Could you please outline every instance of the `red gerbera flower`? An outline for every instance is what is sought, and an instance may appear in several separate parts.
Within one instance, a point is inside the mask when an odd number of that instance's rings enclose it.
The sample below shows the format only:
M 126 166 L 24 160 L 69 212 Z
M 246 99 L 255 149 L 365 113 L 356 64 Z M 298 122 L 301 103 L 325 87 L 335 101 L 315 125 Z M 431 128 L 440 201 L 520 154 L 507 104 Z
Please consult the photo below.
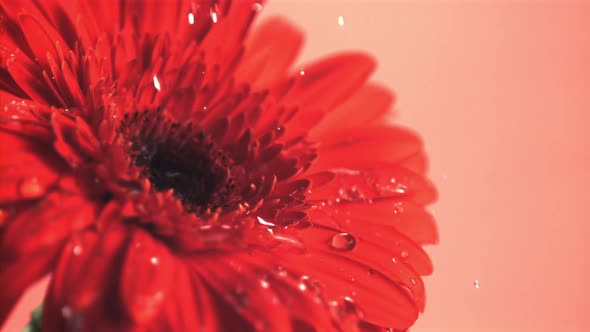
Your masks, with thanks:
M 46 274 L 53 274 L 44 302 L 43 331 L 171 330 L 182 331 L 387 331 L 408 329 L 424 306 L 425 296 L 421 275 L 429 274 L 433 266 L 420 245 L 437 241 L 435 225 L 423 206 L 435 200 L 435 190 L 424 177 L 425 160 L 420 139 L 410 131 L 384 122 L 393 97 L 390 91 L 367 81 L 375 65 L 372 58 L 362 53 L 343 53 L 291 70 L 303 38 L 299 31 L 280 19 L 269 20 L 249 33 L 251 22 L 261 5 L 253 1 L 103 1 L 2 1 L 0 15 L 2 27 L 0 80 L 1 98 L 1 274 L 0 322 L 4 320 L 24 289 Z

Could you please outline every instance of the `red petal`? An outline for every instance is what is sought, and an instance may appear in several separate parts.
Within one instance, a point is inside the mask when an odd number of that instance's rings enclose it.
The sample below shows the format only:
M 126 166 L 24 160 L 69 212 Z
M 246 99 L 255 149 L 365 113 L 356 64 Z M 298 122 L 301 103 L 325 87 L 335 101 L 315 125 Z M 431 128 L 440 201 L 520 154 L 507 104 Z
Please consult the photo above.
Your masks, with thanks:
M 327 141 L 323 141 L 321 146 L 318 147 L 318 158 L 312 165 L 309 171 L 313 172 L 327 170 L 334 168 L 372 168 L 376 162 L 395 164 L 403 164 L 406 159 L 421 151 L 422 143 L 419 137 L 411 131 L 400 127 L 396 127 L 378 125 L 354 130 L 350 130 L 344 135 Z
M 241 81 L 248 82 L 255 91 L 270 86 L 287 75 L 287 71 L 295 60 L 303 44 L 303 33 L 282 18 L 271 18 L 263 23 L 253 31 L 252 35 L 247 38 L 245 47 L 246 51 L 235 74 L 236 80 Z
M 58 192 L 52 192 L 39 202 L 35 203 L 28 209 L 20 213 L 11 221 L 7 223 L 3 233 L 3 250 L 13 254 L 26 255 L 37 251 L 41 248 L 55 245 L 63 241 L 72 234 L 85 228 L 95 221 L 96 211 L 94 204 L 77 195 L 70 195 Z
M 257 329 L 264 329 L 270 331 L 291 331 L 291 323 L 289 313 L 271 288 L 262 286 L 255 270 L 250 266 L 241 261 L 230 256 L 212 256 L 208 259 L 202 258 L 196 260 L 193 266 L 198 269 L 203 277 L 212 288 L 241 315 L 245 318 Z
M 394 100 L 394 94 L 386 88 L 373 84 L 366 84 L 343 104 L 338 107 L 332 112 L 328 113 L 317 126 L 310 131 L 310 139 L 321 142 L 326 138 L 340 135 L 341 136 L 345 135 L 348 131 L 368 124 L 376 120 L 383 119 L 389 110 Z
M 418 308 L 406 291 L 395 281 L 382 274 L 375 271 L 372 267 L 334 253 L 314 250 L 303 259 L 300 255 L 284 253 L 281 258 L 287 268 L 312 278 L 320 282 L 326 294 L 327 299 L 335 300 L 345 296 L 352 298 L 364 315 L 364 319 L 372 323 L 383 326 L 407 327 L 414 323 L 418 315 Z
M 48 146 L 35 140 L 29 139 L 0 130 L 0 168 L 2 175 L 0 182 L 0 204 L 14 203 L 23 200 L 31 200 L 42 196 L 48 191 L 51 186 L 57 182 L 60 170 L 63 166 L 62 162 L 53 155 L 51 146 Z
M 137 229 L 133 232 L 123 265 L 119 287 L 121 299 L 131 318 L 138 324 L 144 324 L 155 316 L 161 309 L 165 298 L 175 295 L 169 292 L 174 277 L 170 272 L 175 258 L 171 256 L 167 248 L 143 230 Z
M 320 111 L 329 112 L 333 111 L 334 107 L 345 101 L 356 92 L 355 91 L 362 87 L 374 69 L 375 65 L 375 61 L 368 55 L 361 53 L 342 53 L 324 59 L 308 65 L 303 65 L 304 75 L 300 75 L 299 71 L 295 75 L 299 76 L 294 86 L 283 99 L 285 104 L 296 105 L 306 111 Z
M 35 282 L 51 272 L 58 256 L 61 245 L 56 247 L 44 248 L 25 256 L 21 256 L 16 261 L 5 257 L 6 253 L 2 247 L 2 257 L 0 263 L 1 268 L 0 273 L 0 284 L 2 288 L 2 296 L 0 296 L 0 325 L 1 327 L 13 307 L 28 287 L 29 287 Z

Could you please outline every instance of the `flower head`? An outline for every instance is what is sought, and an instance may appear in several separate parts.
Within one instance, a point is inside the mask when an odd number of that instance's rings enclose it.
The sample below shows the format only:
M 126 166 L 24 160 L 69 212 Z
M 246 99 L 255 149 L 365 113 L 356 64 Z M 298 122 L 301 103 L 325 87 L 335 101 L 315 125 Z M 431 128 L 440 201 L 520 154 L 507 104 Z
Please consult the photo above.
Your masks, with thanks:
M 363 53 L 341 53 L 294 69 L 293 64 L 303 41 L 302 33 L 281 19 L 272 19 L 252 29 L 250 24 L 262 5 L 255 1 L 105 1 L 27 0 L 0 4 L 2 36 L 0 70 L 1 115 L 0 120 L 0 187 L 1 285 L 0 320 L 4 320 L 18 298 L 29 285 L 46 274 L 53 274 L 44 302 L 43 331 L 81 330 L 90 331 L 145 329 L 149 330 L 256 331 L 387 331 L 408 329 L 424 306 L 425 296 L 421 276 L 431 273 L 432 264 L 420 245 L 436 242 L 436 227 L 423 206 L 435 200 L 436 192 L 424 176 L 425 160 L 420 139 L 413 132 L 385 122 L 394 95 L 386 89 L 367 81 L 376 63 Z

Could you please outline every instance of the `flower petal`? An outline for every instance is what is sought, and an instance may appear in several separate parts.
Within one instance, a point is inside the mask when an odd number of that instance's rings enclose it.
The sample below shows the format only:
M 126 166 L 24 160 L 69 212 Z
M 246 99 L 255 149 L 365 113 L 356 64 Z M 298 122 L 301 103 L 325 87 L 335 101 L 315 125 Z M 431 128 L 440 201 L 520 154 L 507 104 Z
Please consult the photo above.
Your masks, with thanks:
M 288 70 L 295 60 L 302 46 L 304 38 L 302 32 L 282 18 L 272 18 L 259 25 L 246 40 L 245 45 L 246 50 L 239 66 L 236 71 L 235 76 L 237 80 L 247 82 L 256 90 L 271 86 L 278 80 L 286 75 Z

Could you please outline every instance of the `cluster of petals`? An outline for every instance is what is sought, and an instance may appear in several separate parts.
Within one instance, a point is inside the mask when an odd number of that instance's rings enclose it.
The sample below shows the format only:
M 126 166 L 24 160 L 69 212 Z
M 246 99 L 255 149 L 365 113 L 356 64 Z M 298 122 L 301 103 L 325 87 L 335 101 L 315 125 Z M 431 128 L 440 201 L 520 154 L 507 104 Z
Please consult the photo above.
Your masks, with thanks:
M 252 24 L 263 5 L 253 0 L 86 1 L 52 0 L 0 1 L 0 322 L 5 320 L 24 291 L 43 276 L 52 275 L 43 303 L 42 331 L 404 331 L 412 325 L 426 304 L 422 276 L 432 273 L 432 263 L 421 246 L 437 242 L 436 226 L 424 207 L 436 199 L 435 189 L 425 177 L 426 163 L 422 141 L 413 131 L 392 124 L 388 115 L 395 97 L 388 89 L 368 81 L 376 62 L 363 52 L 343 52 L 306 64 L 294 66 L 304 35 L 280 17 Z

